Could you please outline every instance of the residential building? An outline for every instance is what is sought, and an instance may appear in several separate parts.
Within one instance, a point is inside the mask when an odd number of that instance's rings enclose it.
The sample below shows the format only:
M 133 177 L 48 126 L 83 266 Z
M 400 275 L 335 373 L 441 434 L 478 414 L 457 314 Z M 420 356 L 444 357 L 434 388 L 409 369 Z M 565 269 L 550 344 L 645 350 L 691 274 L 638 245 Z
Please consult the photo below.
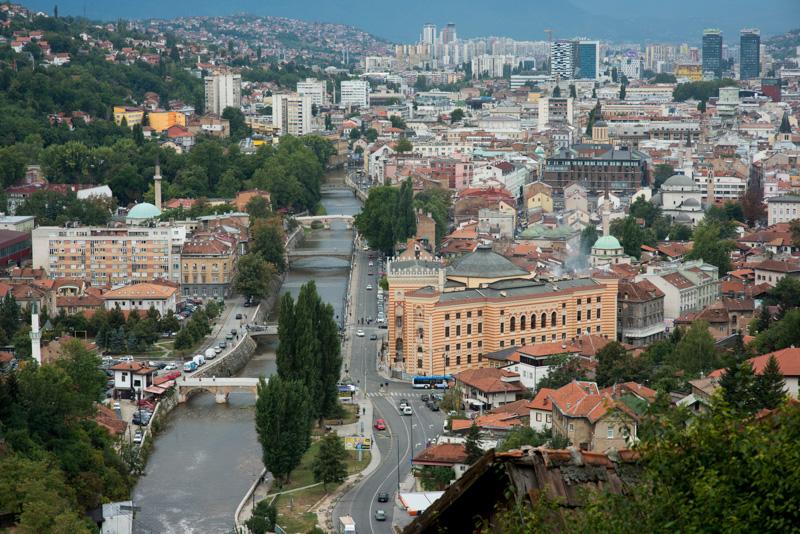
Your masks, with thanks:
M 758 356 L 747 360 L 752 366 L 757 375 L 762 374 L 770 358 L 774 357 L 777 361 L 784 379 L 784 392 L 794 399 L 798 399 L 800 395 L 800 348 L 790 347 L 784 349 Z M 709 373 L 709 378 L 718 380 L 724 373 L 726 369 L 719 369 Z
M 787 276 L 794 278 L 800 278 L 800 262 L 793 260 L 787 260 L 765 259 L 754 266 L 755 283 L 758 284 L 766 283 L 773 288 L 783 278 Z
M 124 311 L 137 310 L 143 314 L 153 306 L 162 316 L 177 310 L 178 292 L 177 286 L 165 283 L 143 282 L 125 286 L 105 292 L 102 296 L 107 310 L 111 310 L 117 307 Z
M 665 332 L 664 315 L 664 293 L 650 281 L 644 280 L 637 282 L 623 280 L 619 282 L 617 309 L 618 324 L 617 329 L 617 340 L 623 343 L 637 347 L 645 347 L 662 338 Z
M 466 369 L 488 366 L 485 354 L 509 347 L 568 340 L 586 333 L 598 334 L 616 340 L 616 311 L 617 279 L 594 280 L 589 278 L 548 282 L 531 280 L 532 274 L 483 245 L 474 252 L 463 255 L 446 267 L 438 261 L 387 261 L 389 300 L 386 314 L 389 319 L 389 350 L 393 368 L 416 374 L 450 374 Z
M 466 446 L 462 443 L 440 443 L 438 444 L 429 446 L 415 456 L 412 460 L 412 466 L 416 477 L 419 477 L 426 468 L 441 467 L 450 468 L 454 471 L 453 480 L 459 479 L 466 471 L 469 467 L 466 461 L 467 457 Z M 418 482 L 418 489 L 420 489 Z
M 761 45 L 760 36 L 760 31 L 757 29 L 744 29 L 740 31 L 739 68 L 739 78 L 742 80 L 760 79 L 761 66 L 760 68 L 760 49 Z
M 149 367 L 143 362 L 137 362 L 122 362 L 115 365 L 110 368 L 114 373 L 114 388 L 113 397 L 116 399 L 136 399 L 141 397 L 144 393 L 144 389 L 152 385 L 155 374 L 158 369 Z
M 578 151 L 575 147 L 561 150 L 545 161 L 543 181 L 553 187 L 555 193 L 560 195 L 571 182 L 580 182 L 591 192 L 600 193 L 608 190 L 616 194 L 631 195 L 649 183 L 649 172 L 646 154 L 624 147 L 618 149 L 608 145 L 596 145 L 599 153 Z
M 786 195 L 771 197 L 766 199 L 768 207 L 768 225 L 771 226 L 775 224 L 789 222 L 793 220 L 800 219 L 800 195 L 791 195 Z
M 704 76 L 711 75 L 711 77 L 718 79 L 722 77 L 722 60 L 723 40 L 721 30 L 717 29 L 707 29 L 703 31 L 702 44 L 702 70 Z
M 528 390 L 520 383 L 518 374 L 498 368 L 482 368 L 462 371 L 454 375 L 456 386 L 461 389 L 463 396 L 463 404 L 482 410 L 488 410 L 517 401 Z
M 552 406 L 551 396 L 556 390 L 549 388 L 540 388 L 533 399 L 529 404 L 530 410 L 530 419 L 529 421 L 530 427 L 538 432 L 544 432 L 548 430 L 552 427 Z
M 581 350 L 577 344 L 556 341 L 543 343 L 531 344 L 523 346 L 512 346 L 486 354 L 486 358 L 490 365 L 518 374 L 520 382 L 528 389 L 535 390 L 538 383 L 549 375 L 552 367 L 554 358 L 565 356 L 570 357 L 579 357 Z
M 499 210 L 494 210 L 483 208 L 478 212 L 478 232 L 495 236 L 500 239 L 513 239 L 515 230 L 515 213 L 511 213 Z
M 610 393 L 600 391 L 596 383 L 573 381 L 550 394 L 549 398 L 552 403 L 552 435 L 566 438 L 572 444 L 582 450 L 605 452 L 613 448 L 617 450 L 628 448 L 637 441 L 637 416 L 625 403 L 615 400 Z
M 23 216 L 7 215 L 0 212 L 0 230 L 9 230 L 19 232 L 29 233 L 33 230 L 35 218 L 34 216 Z
M 135 125 L 142 125 L 144 118 L 144 112 L 143 108 L 123 106 L 114 106 L 113 111 L 114 120 L 117 125 L 121 125 L 124 122 L 128 127 L 132 127 Z
M 236 271 L 237 251 L 237 239 L 227 234 L 198 232 L 185 242 L 181 250 L 180 258 L 181 266 L 181 287 L 182 295 L 205 298 L 224 298 L 228 295 Z
M 343 80 L 340 85 L 340 104 L 342 107 L 365 108 L 369 106 L 369 98 L 370 86 L 368 81 L 364 80 Z
M 551 97 L 541 97 L 538 102 L 538 111 L 537 126 L 539 131 L 554 127 L 573 125 L 574 121 L 574 99 L 570 97 Z
M 0 266 L 18 265 L 30 258 L 32 253 L 31 236 L 29 232 L 22 232 L 11 230 L 0 229 Z
M 312 131 L 312 95 L 300 95 L 295 93 L 293 94 L 277 94 L 273 95 L 273 106 L 272 111 L 273 125 L 281 135 L 287 135 L 300 136 L 308 134 Z
M 226 107 L 232 107 L 238 109 L 241 107 L 241 75 L 237 74 L 222 72 L 218 72 L 204 78 L 205 97 L 205 112 L 221 116 Z
M 308 78 L 303 81 L 299 81 L 296 86 L 296 93 L 301 97 L 306 96 L 310 97 L 312 105 L 316 105 L 318 109 L 323 106 L 326 100 L 327 92 L 325 80 L 319 80 L 311 78 Z
M 698 311 L 708 306 L 719 298 L 719 279 L 717 267 L 705 263 L 700 260 L 694 260 L 679 264 L 658 266 L 649 268 L 648 272 L 637 276 L 634 281 L 647 280 L 657 287 L 664 295 L 664 320 L 666 325 L 669 329 L 676 318 L 688 311 Z
M 155 226 L 83 227 L 37 227 L 32 233 L 33 267 L 46 269 L 52 278 L 75 278 L 89 280 L 93 286 L 125 284 L 162 279 L 180 283 L 180 248 L 186 238 L 186 227 L 160 224 Z
M 185 114 L 179 111 L 170 110 L 170 111 L 159 110 L 157 111 L 152 111 L 148 113 L 148 124 L 154 132 L 160 133 L 175 125 L 186 127 L 187 125 L 187 118 Z

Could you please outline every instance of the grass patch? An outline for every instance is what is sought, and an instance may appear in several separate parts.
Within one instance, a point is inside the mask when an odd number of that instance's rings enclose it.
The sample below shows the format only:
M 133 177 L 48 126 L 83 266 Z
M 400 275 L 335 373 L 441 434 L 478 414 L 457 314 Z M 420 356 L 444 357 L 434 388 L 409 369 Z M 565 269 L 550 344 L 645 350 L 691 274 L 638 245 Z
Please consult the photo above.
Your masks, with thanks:
M 279 490 L 286 491 L 310 485 L 315 483 L 312 467 L 313 461 L 319 451 L 320 445 L 320 441 L 314 441 L 309 448 L 304 454 L 298 467 L 292 472 L 289 483 Z M 361 463 L 357 459 L 357 451 L 348 451 L 348 459 L 346 460 L 348 471 L 348 475 L 357 473 L 366 468 L 370 460 L 370 453 L 367 451 L 363 451 Z M 328 488 L 333 490 L 333 485 Z
M 359 406 L 355 404 L 343 403 L 339 403 L 340 412 L 339 416 L 325 420 L 326 425 L 352 424 L 358 421 L 358 416 Z

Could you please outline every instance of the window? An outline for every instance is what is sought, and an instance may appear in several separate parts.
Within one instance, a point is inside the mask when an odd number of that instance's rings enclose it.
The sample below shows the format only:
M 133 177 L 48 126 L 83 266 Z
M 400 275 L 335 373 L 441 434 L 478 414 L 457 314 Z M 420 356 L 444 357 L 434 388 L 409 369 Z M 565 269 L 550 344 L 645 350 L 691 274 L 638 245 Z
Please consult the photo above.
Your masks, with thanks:
M 556 325 L 557 327 L 557 315 L 555 311 L 553 311 L 551 315 L 551 326 L 555 327 Z
M 460 336 L 461 334 L 461 325 L 456 325 L 456 336 Z
M 423 364 L 423 360 L 422 359 L 418 359 L 417 362 L 417 368 L 422 368 Z
M 597 308 L 596 313 L 596 318 L 599 319 L 601 318 L 601 308 Z
M 468 311 L 466 315 L 467 318 L 471 318 L 472 316 L 472 312 L 470 311 Z
M 534 314 L 531 315 L 530 327 L 531 329 L 535 329 L 536 327 L 536 315 Z
M 458 343 L 456 345 L 456 351 L 460 351 L 461 349 L 461 345 L 462 344 Z
M 450 346 L 451 345 L 447 344 L 446 343 L 444 351 L 449 352 L 450 350 Z
M 510 341 L 510 345 L 513 346 L 515 346 L 515 339 L 512 338 Z
M 469 324 L 467 324 L 466 332 L 468 336 L 472 334 L 472 327 L 471 323 Z
M 461 357 L 462 356 L 458 355 L 456 357 L 456 365 L 460 365 L 461 363 Z
M 576 319 L 579 323 L 582 319 L 582 314 L 581 310 L 578 310 L 577 312 Z
M 500 348 L 503 348 L 505 345 L 504 341 L 501 340 L 499 343 Z
M 478 328 L 478 334 L 482 334 L 482 323 L 479 322 L 477 326 Z
M 445 328 L 445 334 L 444 332 L 445 337 L 450 337 L 450 328 L 451 327 L 447 326 Z
M 450 358 L 449 356 L 445 356 L 445 367 L 451 366 L 450 365 Z
M 577 299 L 577 305 L 581 305 L 582 303 L 582 299 Z
M 551 414 L 546 414 L 546 422 L 549 423 L 551 422 Z
M 472 347 L 472 342 L 467 342 L 466 347 L 467 345 L 467 349 L 471 349 Z
M 596 332 L 598 332 L 598 334 L 601 330 L 601 325 L 597 325 L 596 328 Z
M 566 315 L 562 315 L 562 326 L 565 326 L 566 324 Z
M 588 297 L 586 300 L 587 305 L 588 304 L 591 304 L 591 297 Z
M 472 357 L 471 354 L 468 354 L 467 357 L 467 363 L 470 364 L 471 362 Z
M 542 313 L 541 316 L 541 327 L 544 328 L 547 326 L 547 315 L 544 313 Z
M 614 437 L 614 428 L 609 426 L 607 429 L 607 438 L 609 439 L 613 439 Z
M 581 329 L 579 326 L 576 330 L 576 335 L 580 335 L 581 333 Z
M 573 432 L 574 430 L 574 425 L 573 423 L 569 423 L 568 428 L 569 432 Z
M 516 330 L 516 318 L 512 316 L 510 319 L 509 325 L 509 329 L 512 333 L 513 332 Z
M 596 298 L 596 302 L 599 303 L 601 302 L 601 297 L 599 296 L 597 297 Z
M 500 332 L 501 334 L 504 333 L 504 324 L 502 321 L 500 324 Z
M 479 310 L 477 313 L 478 318 L 479 317 L 482 317 L 482 310 Z
M 448 320 L 450 319 L 450 315 L 449 314 L 445 314 L 444 319 L 444 320 Z
M 455 318 L 458 319 L 462 318 L 461 317 L 460 311 L 458 314 L 457 312 Z
M 482 361 L 482 357 L 483 357 L 482 353 L 478 353 L 478 362 L 481 362 Z
M 537 412 L 536 415 L 536 420 L 537 422 L 541 422 L 541 413 Z
M 591 309 L 588 309 L 587 311 L 587 315 L 586 319 L 589 320 L 591 320 Z

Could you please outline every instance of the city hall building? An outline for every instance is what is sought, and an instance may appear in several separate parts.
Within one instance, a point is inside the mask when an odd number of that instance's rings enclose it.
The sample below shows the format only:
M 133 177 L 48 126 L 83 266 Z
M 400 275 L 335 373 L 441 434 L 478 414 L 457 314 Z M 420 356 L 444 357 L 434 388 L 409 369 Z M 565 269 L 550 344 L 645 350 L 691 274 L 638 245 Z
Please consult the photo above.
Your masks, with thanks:
M 594 279 L 588 278 L 547 281 L 533 279 L 532 275 L 487 247 L 479 247 L 477 251 L 460 257 L 448 266 L 437 261 L 405 260 L 389 260 L 387 267 L 389 290 L 388 310 L 389 356 L 392 369 L 414 375 L 452 374 L 466 369 L 491 366 L 485 355 L 504 348 L 572 340 L 583 334 L 601 335 L 609 339 L 616 339 L 616 301 L 618 281 L 614 279 Z

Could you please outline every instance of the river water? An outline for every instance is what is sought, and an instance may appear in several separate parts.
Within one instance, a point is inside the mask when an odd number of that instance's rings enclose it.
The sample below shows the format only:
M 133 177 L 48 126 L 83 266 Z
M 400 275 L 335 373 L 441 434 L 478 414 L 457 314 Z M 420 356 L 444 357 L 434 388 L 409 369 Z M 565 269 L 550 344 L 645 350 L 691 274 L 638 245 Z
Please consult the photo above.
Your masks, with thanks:
M 263 468 L 260 449 L 254 427 L 254 398 L 248 394 L 231 394 L 227 404 L 216 404 L 212 394 L 200 393 L 176 408 L 170 416 L 167 426 L 157 438 L 144 475 L 139 481 L 133 493 L 134 504 L 139 507 L 134 524 L 136 533 L 183 534 L 229 533 L 233 531 L 233 514 L 242 497 Z M 301 260 L 295 263 L 288 273 L 282 289 L 296 297 L 301 286 L 309 280 L 314 280 L 321 297 L 333 306 L 336 315 L 341 317 L 350 265 L 342 260 L 321 256 Z M 319 251 L 344 249 L 352 246 L 353 232 L 340 223 L 330 229 L 313 231 L 298 248 Z M 247 377 L 268 376 L 276 371 L 275 360 L 276 339 L 270 338 L 260 344 L 254 356 L 238 375 Z M 355 215 L 360 209 L 361 203 L 348 191 L 323 192 L 322 203 L 328 214 Z

